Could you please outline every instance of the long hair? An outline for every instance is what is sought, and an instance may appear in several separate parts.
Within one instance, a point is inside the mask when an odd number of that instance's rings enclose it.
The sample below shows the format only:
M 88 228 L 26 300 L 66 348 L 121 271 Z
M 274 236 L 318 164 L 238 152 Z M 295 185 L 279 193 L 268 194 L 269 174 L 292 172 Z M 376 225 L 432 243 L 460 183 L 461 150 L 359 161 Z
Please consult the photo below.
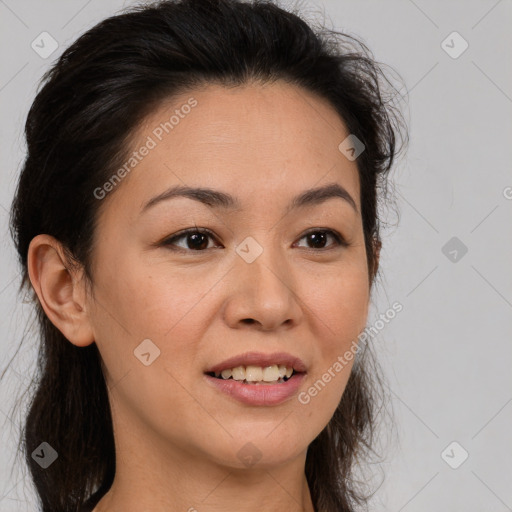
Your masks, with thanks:
M 299 16 L 269 1 L 213 0 L 163 1 L 136 7 L 102 21 L 78 38 L 44 75 L 25 124 L 27 151 L 11 209 L 10 227 L 22 270 L 20 290 L 31 290 L 40 336 L 36 379 L 20 442 L 43 512 L 76 512 L 86 502 L 96 504 L 111 486 L 115 473 L 115 448 L 111 414 L 100 354 L 95 343 L 83 348 L 71 344 L 46 316 L 30 285 L 27 268 L 28 246 L 33 237 L 44 232 L 61 241 L 72 265 L 83 267 L 86 278 L 92 282 L 91 261 L 100 202 L 93 193 L 126 161 L 130 139 L 142 120 L 163 102 L 197 86 L 213 83 L 234 87 L 253 81 L 264 83 L 283 80 L 328 101 L 343 120 L 349 131 L 364 143 L 366 149 L 357 159 L 370 288 L 378 271 L 374 248 L 380 244 L 378 209 L 379 193 L 385 192 L 387 176 L 397 154 L 403 118 L 385 95 L 386 87 L 398 94 L 366 45 L 352 36 L 327 28 L 313 28 Z M 368 499 L 354 478 L 354 468 L 372 451 L 376 413 L 382 388 L 367 346 L 359 351 L 342 398 L 329 424 L 308 447 L 305 470 L 315 508 L 319 512 L 350 512 Z M 58 461 L 43 470 L 31 455 L 43 440 L 58 451 Z

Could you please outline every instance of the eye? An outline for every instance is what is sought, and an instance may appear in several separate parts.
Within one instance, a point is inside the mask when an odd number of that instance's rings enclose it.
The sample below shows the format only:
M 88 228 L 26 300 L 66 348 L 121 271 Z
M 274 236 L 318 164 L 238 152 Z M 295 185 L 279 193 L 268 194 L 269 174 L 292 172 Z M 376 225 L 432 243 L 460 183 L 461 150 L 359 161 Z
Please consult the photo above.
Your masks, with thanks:
M 208 249 L 208 238 L 214 238 L 212 233 L 205 229 L 195 228 L 185 230 L 167 239 L 163 243 L 164 246 L 175 246 L 180 249 L 186 250 L 201 251 Z M 185 247 L 179 245 L 175 242 L 184 238 Z
M 337 232 L 332 230 L 324 229 L 320 229 L 316 228 L 315 230 L 312 230 L 305 234 L 300 240 L 305 239 L 313 245 L 312 249 L 321 250 L 328 249 L 329 251 L 329 247 L 324 247 L 327 243 L 329 236 L 335 240 L 334 247 L 339 246 L 347 247 L 348 245 L 342 236 Z
M 215 239 L 214 235 L 207 229 L 199 228 L 192 228 L 182 231 L 163 241 L 162 245 L 172 249 L 201 252 L 211 248 L 209 245 L 209 239 Z M 300 240 L 307 239 L 307 242 L 314 246 L 306 248 L 320 251 L 342 246 L 346 247 L 349 245 L 339 233 L 333 230 L 316 228 L 303 235 Z M 334 244 L 326 247 L 329 236 L 334 240 Z M 180 245 L 176 242 L 184 240 L 184 245 Z

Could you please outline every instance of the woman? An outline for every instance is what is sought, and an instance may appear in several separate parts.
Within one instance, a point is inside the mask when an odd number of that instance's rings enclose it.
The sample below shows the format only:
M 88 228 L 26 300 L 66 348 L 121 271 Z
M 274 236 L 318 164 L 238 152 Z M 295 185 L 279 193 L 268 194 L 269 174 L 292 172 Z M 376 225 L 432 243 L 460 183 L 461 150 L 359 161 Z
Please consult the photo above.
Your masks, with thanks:
M 384 97 L 385 75 L 362 42 L 334 31 L 315 31 L 299 17 L 268 2 L 247 3 L 227 0 L 187 0 L 149 5 L 106 19 L 79 38 L 48 72 L 25 123 L 28 151 L 12 208 L 11 226 L 23 271 L 23 286 L 33 290 L 41 329 L 40 378 L 25 422 L 24 451 L 44 511 L 204 511 L 223 510 L 352 511 L 367 498 L 354 477 L 355 464 L 371 453 L 379 381 L 361 339 L 367 320 L 370 293 L 377 274 L 380 246 L 377 204 L 396 154 L 403 118 Z

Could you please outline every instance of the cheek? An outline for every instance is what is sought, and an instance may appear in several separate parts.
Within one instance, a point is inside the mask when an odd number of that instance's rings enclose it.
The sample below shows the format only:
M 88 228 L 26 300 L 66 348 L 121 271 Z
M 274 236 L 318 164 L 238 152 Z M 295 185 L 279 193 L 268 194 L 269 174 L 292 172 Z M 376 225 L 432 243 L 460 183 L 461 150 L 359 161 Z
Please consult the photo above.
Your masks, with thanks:
M 345 343 L 355 337 L 364 329 L 367 318 L 369 302 L 369 284 L 366 266 L 357 263 L 352 265 L 341 265 L 328 275 L 316 276 L 309 276 L 304 283 L 302 290 L 302 295 L 313 317 L 322 327 L 323 335 L 318 337 L 326 342 L 325 348 L 328 352 L 330 347 L 335 348 L 343 348 Z
M 183 368 L 191 366 L 197 353 L 197 341 L 202 338 L 206 323 L 203 319 L 207 313 L 204 309 L 203 303 L 208 296 L 207 291 L 214 286 L 216 281 L 215 276 L 203 274 L 201 279 L 195 279 L 191 268 L 186 270 L 181 269 L 171 271 L 167 268 L 157 267 L 150 268 L 147 264 L 127 255 L 115 265 L 104 266 L 96 281 L 95 295 L 91 309 L 93 313 L 92 321 L 96 342 L 103 358 L 111 381 L 116 382 L 130 371 L 131 376 L 155 367 L 172 369 L 172 374 L 183 372 Z M 134 353 L 143 341 L 150 339 L 159 355 L 147 369 L 136 357 Z M 151 378 L 152 372 L 146 372 L 143 378 Z M 159 378 L 165 380 L 166 375 L 162 374 Z
M 164 339 L 185 324 L 190 327 L 195 318 L 197 326 L 197 307 L 219 278 L 211 273 L 207 273 L 194 271 L 193 267 L 185 268 L 172 268 L 172 264 L 150 267 L 145 262 L 135 259 L 131 263 L 126 259 L 123 265 L 117 268 L 116 273 L 119 277 L 109 281 L 106 300 L 110 304 L 118 317 L 128 326 L 134 337 Z
M 324 278 L 320 281 L 321 285 L 313 286 L 314 279 L 310 281 L 308 289 L 304 288 L 303 294 L 307 299 L 307 305 L 311 313 L 310 317 L 314 323 L 312 327 L 316 342 L 314 364 L 307 380 L 305 393 L 299 401 L 309 412 L 314 411 L 318 416 L 319 424 L 330 419 L 342 396 L 351 372 L 359 342 L 359 336 L 366 326 L 369 302 L 368 276 L 365 265 L 358 265 L 342 267 L 328 279 Z
M 129 430 L 131 421 L 136 425 L 140 418 L 150 418 L 156 428 L 163 433 L 173 432 L 184 440 L 199 428 L 192 425 L 194 419 L 200 418 L 214 430 L 215 424 L 193 396 L 201 369 L 198 365 L 199 342 L 203 337 L 208 325 L 207 316 L 212 307 L 208 291 L 219 280 L 206 276 L 201 281 L 190 277 L 178 279 L 178 273 L 149 271 L 146 267 L 126 264 L 118 268 L 118 274 L 127 278 L 110 281 L 109 286 L 98 297 L 97 306 L 98 345 L 108 371 L 107 380 L 112 392 L 113 407 L 117 410 L 117 420 L 120 426 Z M 143 341 L 149 339 L 153 345 L 147 345 L 152 362 L 146 366 L 134 353 Z
M 330 420 L 341 400 L 349 378 L 353 364 L 353 361 L 347 361 L 340 366 L 332 363 L 312 373 L 297 398 L 299 414 L 301 418 L 308 421 L 315 430 L 313 438 L 320 433 Z

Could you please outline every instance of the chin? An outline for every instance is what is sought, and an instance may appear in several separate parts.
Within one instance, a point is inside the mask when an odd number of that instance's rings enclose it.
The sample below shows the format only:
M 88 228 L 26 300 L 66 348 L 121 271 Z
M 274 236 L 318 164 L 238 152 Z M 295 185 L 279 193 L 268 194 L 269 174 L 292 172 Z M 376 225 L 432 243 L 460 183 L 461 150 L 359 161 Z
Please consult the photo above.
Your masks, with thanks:
M 249 428 L 250 433 L 246 433 L 246 429 L 242 429 L 243 433 L 234 434 L 224 446 L 221 453 L 217 453 L 217 458 L 221 464 L 230 468 L 247 469 L 268 469 L 289 463 L 307 450 L 308 444 L 304 442 L 304 434 L 294 433 L 285 428 L 280 432 L 274 424 L 272 428 L 265 428 L 255 433 L 254 428 Z

